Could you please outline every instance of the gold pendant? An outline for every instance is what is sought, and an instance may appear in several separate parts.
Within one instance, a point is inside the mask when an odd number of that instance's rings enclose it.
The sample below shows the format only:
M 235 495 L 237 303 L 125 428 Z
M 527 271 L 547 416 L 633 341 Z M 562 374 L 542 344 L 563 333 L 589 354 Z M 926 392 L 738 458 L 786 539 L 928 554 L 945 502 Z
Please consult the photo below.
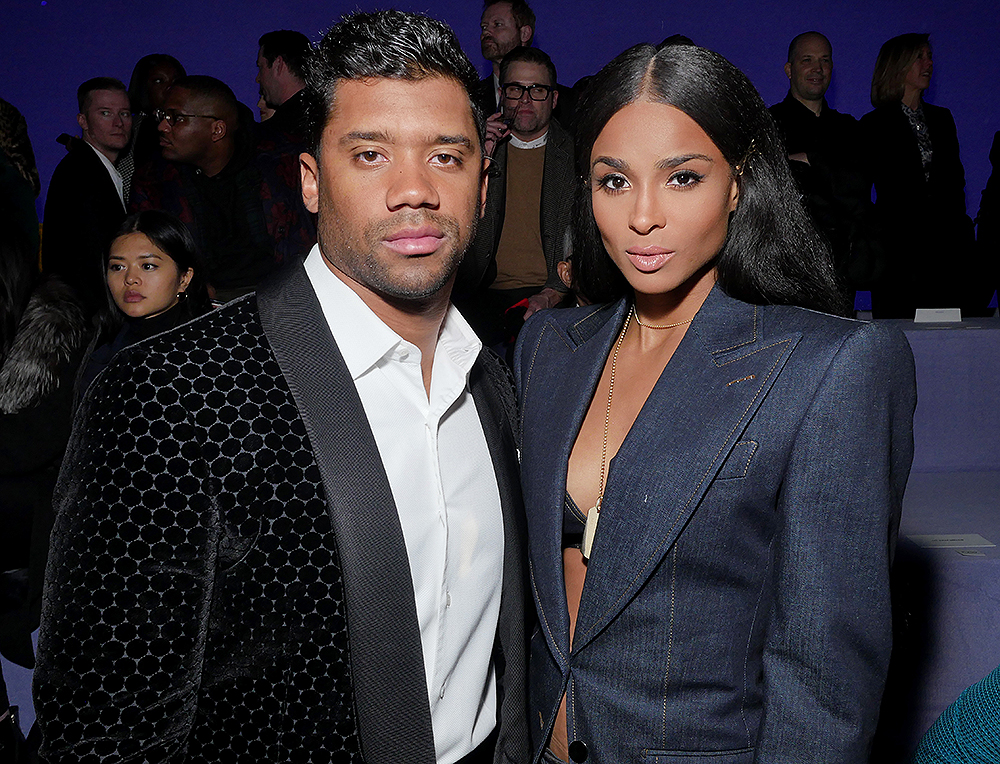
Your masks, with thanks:
M 594 507 L 589 510 L 587 517 L 581 550 L 583 556 L 586 561 L 590 558 L 594 539 L 599 519 L 601 504 L 601 497 L 599 497 Z

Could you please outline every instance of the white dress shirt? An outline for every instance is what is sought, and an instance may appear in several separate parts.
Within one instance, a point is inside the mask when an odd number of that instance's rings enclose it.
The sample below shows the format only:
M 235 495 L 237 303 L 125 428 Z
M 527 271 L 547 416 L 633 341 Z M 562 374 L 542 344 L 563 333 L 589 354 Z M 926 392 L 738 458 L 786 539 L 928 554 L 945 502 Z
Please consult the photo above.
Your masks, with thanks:
M 104 154 L 91 144 L 86 143 L 96 154 L 108 172 L 116 188 L 118 196 L 121 201 L 124 209 L 126 206 L 126 202 L 124 198 L 124 188 L 122 176 L 114 165 Z
M 492 658 L 500 606 L 504 542 L 500 500 L 492 460 L 467 380 L 482 344 L 455 307 L 450 305 L 434 353 L 429 400 L 423 382 L 420 350 L 396 334 L 376 316 L 352 289 L 330 270 L 316 244 L 306 259 L 305 268 L 334 338 L 355 383 L 382 459 L 400 520 L 410 566 L 419 623 L 437 759 L 440 764 L 454 763 L 484 740 L 496 724 L 496 679 Z

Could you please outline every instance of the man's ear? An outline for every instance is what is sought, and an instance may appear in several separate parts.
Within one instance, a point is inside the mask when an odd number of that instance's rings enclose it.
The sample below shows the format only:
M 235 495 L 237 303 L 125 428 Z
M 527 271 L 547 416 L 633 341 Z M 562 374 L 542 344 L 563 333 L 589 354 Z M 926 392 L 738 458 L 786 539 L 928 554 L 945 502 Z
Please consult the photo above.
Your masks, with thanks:
M 557 105 L 559 93 L 556 88 L 556 84 L 553 82 L 553 86 L 552 97 L 553 97 L 552 108 L 555 109 Z
M 792 67 L 790 62 L 786 62 L 784 66 L 784 71 L 790 82 L 791 79 L 791 71 Z
M 307 210 L 313 213 L 318 213 L 318 198 L 319 194 L 318 165 L 317 161 L 310 153 L 300 153 L 299 158 L 300 175 L 303 203 Z
M 227 123 L 221 119 L 217 119 L 213 121 L 211 131 L 211 138 L 214 143 L 221 140 L 229 133 Z
M 493 160 L 488 156 L 483 156 L 480 181 L 480 196 L 479 215 L 480 219 L 484 218 L 487 197 L 489 174 L 489 169 Z
M 533 27 L 526 25 L 519 27 L 519 38 L 522 46 L 528 46 L 533 38 Z
M 270 67 L 275 74 L 279 74 L 283 72 L 286 67 L 286 65 L 281 55 L 275 56 L 275 58 Z M 278 68 L 280 63 L 281 70 Z
M 80 128 L 84 131 L 88 131 L 88 121 L 85 114 L 79 113 L 77 116 L 77 121 Z

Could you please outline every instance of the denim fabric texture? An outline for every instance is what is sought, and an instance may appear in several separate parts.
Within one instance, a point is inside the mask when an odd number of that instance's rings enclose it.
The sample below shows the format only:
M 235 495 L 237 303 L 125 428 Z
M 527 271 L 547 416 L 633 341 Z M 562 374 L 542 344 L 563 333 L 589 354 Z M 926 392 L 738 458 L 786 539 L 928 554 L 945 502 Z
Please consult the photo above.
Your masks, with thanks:
M 912 357 L 902 333 L 873 324 L 851 321 L 792 307 L 750 305 L 729 297 L 717 286 L 704 303 L 612 462 L 570 652 L 560 538 L 569 454 L 606 360 L 628 312 L 627 300 L 603 307 L 543 312 L 528 322 L 518 344 L 515 371 L 522 402 L 522 481 L 528 518 L 531 580 L 540 620 L 531 646 L 531 727 L 539 760 L 564 692 L 567 696 L 568 739 L 586 744 L 586 762 L 609 764 L 623 762 L 749 764 L 819 762 L 850 764 L 867 761 L 891 648 L 889 573 L 905 483 L 911 463 L 915 383 Z

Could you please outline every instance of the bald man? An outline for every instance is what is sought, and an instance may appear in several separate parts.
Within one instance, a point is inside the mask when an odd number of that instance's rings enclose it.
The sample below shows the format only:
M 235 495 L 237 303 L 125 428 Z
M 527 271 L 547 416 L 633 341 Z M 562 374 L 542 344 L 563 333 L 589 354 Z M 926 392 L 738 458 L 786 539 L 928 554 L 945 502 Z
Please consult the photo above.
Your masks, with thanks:
M 219 80 L 203 75 L 192 75 L 177 80 L 169 92 L 162 112 L 157 113 L 162 159 L 145 168 L 134 185 L 130 205 L 132 210 L 161 209 L 177 214 L 188 226 L 195 238 L 216 298 L 223 302 L 255 290 L 259 281 L 286 261 L 305 254 L 315 242 L 315 226 L 302 205 L 296 152 L 281 149 L 272 139 L 258 134 L 249 110 L 239 104 L 230 88 Z

